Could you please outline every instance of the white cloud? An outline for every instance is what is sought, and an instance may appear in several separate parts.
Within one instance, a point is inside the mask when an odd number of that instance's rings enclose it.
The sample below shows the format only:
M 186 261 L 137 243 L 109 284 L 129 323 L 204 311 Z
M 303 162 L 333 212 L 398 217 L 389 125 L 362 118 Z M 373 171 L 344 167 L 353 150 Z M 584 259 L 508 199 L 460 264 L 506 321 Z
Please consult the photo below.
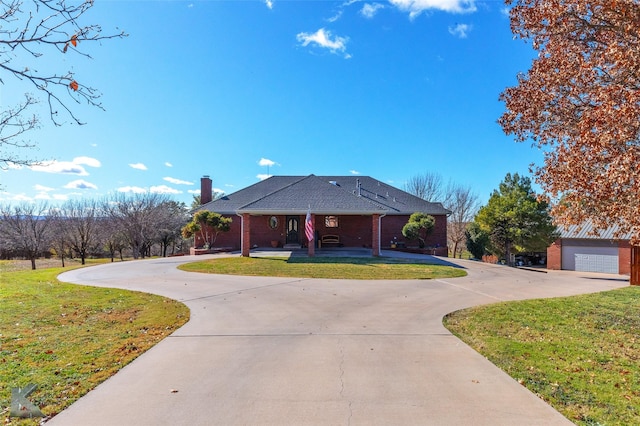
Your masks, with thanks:
M 343 13 L 342 9 L 341 11 L 340 9 L 335 15 L 329 18 L 327 18 L 327 20 L 329 23 L 333 23 L 339 20 L 341 17 Z
M 358 175 L 361 173 L 358 171 L 354 170 L 350 170 L 350 173 L 353 175 Z
M 276 163 L 270 159 L 262 158 L 258 161 L 258 164 L 261 166 L 265 166 L 270 167 L 276 165 Z
M 269 9 L 273 9 L 273 1 L 271 0 L 264 0 L 264 1 L 266 5 Z
M 64 184 L 64 188 L 69 189 L 99 189 L 96 185 L 81 179 L 80 179 L 69 182 L 65 186 Z
M 50 200 L 51 198 L 51 197 L 48 193 L 44 192 L 39 192 L 41 193 L 37 193 L 34 197 L 34 199 L 39 200 Z
M 79 157 L 77 157 L 73 159 L 72 163 L 77 164 L 85 165 L 96 168 L 101 167 L 101 165 L 100 161 L 94 158 L 83 156 Z
M 3 193 L 3 199 L 9 201 L 32 201 L 34 200 L 30 197 L 26 196 L 24 193 L 18 194 Z
M 409 15 L 412 19 L 420 15 L 422 12 L 430 10 L 435 10 L 453 13 L 470 13 L 476 11 L 475 0 L 389 0 L 391 4 L 395 6 L 402 11 L 409 12 Z
M 346 8 L 352 5 L 352 4 L 360 2 L 362 0 L 347 0 L 340 5 L 335 15 L 327 19 L 328 22 L 332 23 L 338 21 L 342 16 L 345 8 Z
M 94 158 L 88 157 L 77 157 L 70 161 L 60 161 L 54 160 L 42 162 L 38 164 L 30 166 L 31 170 L 40 172 L 64 174 L 74 174 L 82 176 L 85 176 L 89 174 L 83 166 L 88 166 L 96 168 L 101 166 L 100 161 Z
M 52 191 L 55 189 L 53 188 L 38 184 L 34 185 L 34 187 L 35 191 L 44 192 Z
M 458 24 L 455 26 L 450 26 L 448 29 L 449 33 L 457 37 L 462 38 L 467 38 L 468 34 L 472 29 L 472 26 L 467 24 Z
M 133 186 L 127 186 L 118 188 L 117 189 L 118 192 L 129 193 L 129 192 L 136 193 L 145 193 L 148 191 L 144 188 Z
M 380 3 L 376 3 L 370 4 L 371 3 L 367 3 L 360 9 L 360 14 L 366 18 L 370 19 L 374 17 L 378 11 L 379 10 L 384 8 L 385 6 L 384 5 Z
M 152 186 L 149 191 L 149 192 L 153 193 L 166 194 L 179 194 L 183 192 L 165 185 L 160 185 L 158 186 Z
M 170 177 L 165 177 L 162 179 L 173 184 L 180 185 L 194 185 L 194 183 L 189 181 L 182 180 Z
M 164 163 L 166 167 L 173 167 L 172 163 L 168 162 L 166 162 Z
M 212 191 L 215 193 L 219 193 L 224 194 L 225 192 L 225 191 L 219 188 L 212 188 Z
M 146 171 L 147 169 L 146 165 L 145 165 L 142 163 L 130 163 L 129 166 L 134 169 Z
M 255 176 L 257 177 L 261 181 L 266 179 L 272 176 L 268 174 L 259 174 Z
M 4 166 L 0 166 L 0 170 L 6 171 L 9 170 L 13 169 L 14 170 L 19 170 L 23 168 L 23 166 L 19 164 L 14 163 L 10 161 L 6 161 Z
M 200 190 L 198 189 L 193 189 L 191 190 L 187 190 L 187 193 L 191 194 L 195 194 L 199 195 L 200 194 Z
M 36 200 L 49 200 L 64 201 L 68 200 L 68 196 L 64 194 L 54 194 L 50 195 L 46 192 L 40 192 L 34 196 L 35 201 Z
M 36 165 L 30 166 L 30 169 L 37 172 L 55 173 L 64 174 L 74 174 L 82 176 L 90 175 L 83 166 L 69 162 L 59 162 L 54 160 L 52 161 L 43 162 Z
M 345 53 L 346 49 L 346 45 L 348 41 L 348 37 L 342 37 L 338 36 L 332 37 L 332 33 L 324 28 L 321 28 L 314 33 L 304 33 L 304 32 L 297 34 L 297 40 L 305 47 L 311 44 L 317 45 L 319 47 L 327 49 L 332 53 L 336 54 L 339 53 Z M 346 53 L 344 58 L 349 58 L 352 56 Z

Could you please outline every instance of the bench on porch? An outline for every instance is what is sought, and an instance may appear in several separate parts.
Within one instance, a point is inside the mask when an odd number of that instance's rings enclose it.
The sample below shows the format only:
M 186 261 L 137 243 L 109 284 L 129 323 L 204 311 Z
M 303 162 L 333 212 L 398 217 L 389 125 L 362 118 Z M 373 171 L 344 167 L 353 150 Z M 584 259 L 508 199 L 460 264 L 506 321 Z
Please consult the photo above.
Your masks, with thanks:
M 341 242 L 340 244 L 340 239 L 338 235 L 332 235 L 328 234 L 326 235 L 322 235 L 319 242 L 319 247 L 322 247 L 328 244 L 339 246 L 342 246 Z

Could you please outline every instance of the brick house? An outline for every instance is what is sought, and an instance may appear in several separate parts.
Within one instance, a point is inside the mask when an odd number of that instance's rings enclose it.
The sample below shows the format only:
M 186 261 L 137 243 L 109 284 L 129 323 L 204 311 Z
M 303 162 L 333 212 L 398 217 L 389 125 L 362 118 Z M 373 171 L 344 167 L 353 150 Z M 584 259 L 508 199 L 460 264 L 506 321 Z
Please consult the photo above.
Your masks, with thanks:
M 632 248 L 629 241 L 631 234 L 616 236 L 617 226 L 612 226 L 605 230 L 595 232 L 592 224 L 588 222 L 580 226 L 573 225 L 566 229 L 560 228 L 560 236 L 547 250 L 547 268 L 554 270 L 570 270 L 588 272 L 596 272 L 629 275 L 631 271 Z
M 249 256 L 250 249 L 256 247 L 307 247 L 311 256 L 316 248 L 335 247 L 370 247 L 374 256 L 379 255 L 380 249 L 395 246 L 404 247 L 417 246 L 417 241 L 407 241 L 400 232 L 413 212 L 422 212 L 435 217 L 435 226 L 425 243 L 436 255 L 447 256 L 447 217 L 451 212 L 438 203 L 428 202 L 399 189 L 367 176 L 273 176 L 248 187 L 215 200 L 211 200 L 212 181 L 207 175 L 201 179 L 201 206 L 193 211 L 205 209 L 233 219 L 230 232 L 218 234 L 215 246 L 241 250 L 243 256 Z M 314 244 L 309 245 L 305 233 L 306 212 L 310 212 L 315 233 Z M 195 247 L 203 243 L 196 238 Z

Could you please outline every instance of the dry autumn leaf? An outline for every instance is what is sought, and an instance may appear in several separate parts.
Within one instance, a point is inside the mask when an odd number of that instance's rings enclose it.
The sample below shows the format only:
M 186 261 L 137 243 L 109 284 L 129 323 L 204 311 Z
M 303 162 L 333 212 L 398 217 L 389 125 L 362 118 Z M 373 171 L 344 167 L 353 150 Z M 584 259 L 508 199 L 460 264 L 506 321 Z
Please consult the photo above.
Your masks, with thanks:
M 74 91 L 78 91 L 79 87 L 79 83 L 78 85 L 77 81 L 73 80 L 69 85 L 70 88 Z
M 589 0 L 570 2 L 551 0 L 509 0 L 512 31 L 517 37 L 531 41 L 538 54 L 527 73 L 518 76 L 518 84 L 505 90 L 500 97 L 507 109 L 499 121 L 504 131 L 520 141 L 531 141 L 544 151 L 544 164 L 535 170 L 537 183 L 555 200 L 553 215 L 561 225 L 581 224 L 589 219 L 597 228 L 604 229 L 615 223 L 619 226 L 619 234 L 632 232 L 631 244 L 640 244 L 640 105 L 640 25 L 639 0 Z

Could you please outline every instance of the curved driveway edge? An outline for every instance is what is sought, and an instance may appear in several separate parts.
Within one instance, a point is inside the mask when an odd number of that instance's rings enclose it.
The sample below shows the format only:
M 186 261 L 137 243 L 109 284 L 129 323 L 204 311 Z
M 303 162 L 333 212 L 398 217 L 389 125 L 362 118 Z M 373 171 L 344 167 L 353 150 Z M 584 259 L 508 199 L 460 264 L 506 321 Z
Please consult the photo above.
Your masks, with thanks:
M 562 296 L 607 290 L 628 285 L 624 277 L 570 272 L 540 273 L 468 261 L 446 259 L 468 270 L 468 277 L 436 280 L 372 281 L 223 276 L 181 272 L 176 265 L 195 260 L 194 256 L 108 264 L 66 272 L 58 277 L 65 282 L 143 291 L 173 298 L 186 304 L 191 309 L 191 321 L 48 422 L 52 425 L 457 425 L 571 425 L 567 419 L 447 331 L 442 324 L 442 315 L 470 306 L 508 300 Z

